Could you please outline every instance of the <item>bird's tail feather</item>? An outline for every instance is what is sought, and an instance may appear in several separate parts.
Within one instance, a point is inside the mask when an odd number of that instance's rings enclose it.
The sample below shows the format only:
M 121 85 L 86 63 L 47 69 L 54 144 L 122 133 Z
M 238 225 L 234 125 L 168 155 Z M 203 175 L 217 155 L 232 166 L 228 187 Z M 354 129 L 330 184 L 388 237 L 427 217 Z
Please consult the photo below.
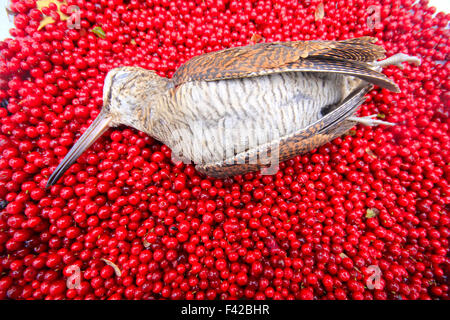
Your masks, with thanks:
M 59 179 L 72 164 L 77 160 L 79 156 L 91 146 L 110 126 L 111 120 L 112 120 L 111 116 L 102 110 L 94 121 L 83 134 L 70 150 L 52 174 L 48 180 L 46 186 L 47 188 L 55 184 Z

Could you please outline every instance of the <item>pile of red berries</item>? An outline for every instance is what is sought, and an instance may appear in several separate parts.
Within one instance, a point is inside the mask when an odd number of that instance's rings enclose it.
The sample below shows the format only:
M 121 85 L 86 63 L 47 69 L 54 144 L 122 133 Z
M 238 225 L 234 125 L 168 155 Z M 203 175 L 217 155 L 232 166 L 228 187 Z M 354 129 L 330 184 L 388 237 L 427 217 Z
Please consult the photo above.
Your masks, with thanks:
M 55 0 L 11 0 L 15 28 L 11 29 L 12 38 L 0 43 L 0 299 L 449 299 L 450 169 L 450 113 L 449 14 L 437 13 L 425 1 L 401 0 L 384 1 L 348 0 L 332 1 L 250 0 L 70 0 L 60 3 Z M 389 55 L 401 52 L 422 57 L 421 66 L 390 67 L 384 70 L 403 90 L 397 94 L 378 89 L 372 90 L 359 112 L 363 115 L 376 114 L 399 125 L 392 127 L 356 127 L 350 133 L 307 154 L 282 163 L 279 172 L 271 177 L 256 173 L 220 180 L 200 175 L 192 165 L 173 165 L 170 150 L 147 135 L 125 127 L 111 129 L 78 160 L 55 186 L 45 190 L 46 181 L 64 155 L 99 112 L 102 105 L 102 87 L 106 72 L 116 66 L 133 65 L 155 70 L 161 75 L 170 77 L 181 63 L 201 53 L 258 42 L 321 39 L 338 40 L 366 35 L 377 37 Z

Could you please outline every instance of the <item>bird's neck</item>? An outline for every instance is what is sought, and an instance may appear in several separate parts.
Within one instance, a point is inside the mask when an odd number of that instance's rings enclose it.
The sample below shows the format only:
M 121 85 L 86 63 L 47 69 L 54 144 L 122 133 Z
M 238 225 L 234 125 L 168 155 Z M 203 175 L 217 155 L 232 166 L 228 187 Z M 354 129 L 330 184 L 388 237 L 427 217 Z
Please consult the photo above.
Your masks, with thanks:
M 158 140 L 164 142 L 164 137 L 160 135 L 164 127 L 169 125 L 166 114 L 167 112 L 173 104 L 170 94 L 167 88 L 161 90 L 161 92 L 151 97 L 151 101 L 147 102 L 147 104 L 140 107 L 144 110 L 144 114 L 141 121 L 139 123 L 139 127 L 135 128 L 146 133 Z

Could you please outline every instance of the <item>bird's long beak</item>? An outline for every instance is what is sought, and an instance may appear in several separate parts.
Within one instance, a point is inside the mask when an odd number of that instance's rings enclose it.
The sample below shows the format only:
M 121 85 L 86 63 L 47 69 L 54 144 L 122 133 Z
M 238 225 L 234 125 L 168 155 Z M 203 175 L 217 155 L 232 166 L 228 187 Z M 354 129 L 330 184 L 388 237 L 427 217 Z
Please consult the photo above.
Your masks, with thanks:
M 109 114 L 108 114 L 102 110 L 94 121 L 83 134 L 77 142 L 73 146 L 52 174 L 47 182 L 46 187 L 47 188 L 55 184 L 59 179 L 65 172 L 77 159 L 77 158 L 93 144 L 109 127 L 112 119 Z

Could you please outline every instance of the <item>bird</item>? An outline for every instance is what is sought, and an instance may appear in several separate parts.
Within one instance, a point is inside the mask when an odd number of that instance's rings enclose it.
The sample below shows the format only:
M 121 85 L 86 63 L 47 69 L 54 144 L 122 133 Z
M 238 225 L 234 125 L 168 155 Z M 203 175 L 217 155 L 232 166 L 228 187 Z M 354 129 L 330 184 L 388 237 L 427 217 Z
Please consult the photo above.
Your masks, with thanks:
M 111 69 L 105 77 L 103 89 L 103 107 L 96 118 L 73 146 L 48 179 L 47 187 L 54 185 L 64 173 L 108 128 L 125 125 L 144 132 L 168 146 L 172 152 L 172 161 L 177 162 L 193 163 L 199 172 L 215 178 L 223 178 L 258 171 L 264 174 L 275 174 L 279 163 L 295 156 L 312 150 L 347 132 L 358 123 L 371 126 L 395 124 L 378 119 L 374 115 L 363 117 L 356 116 L 357 109 L 365 100 L 364 95 L 376 86 L 398 93 L 400 88 L 392 80 L 382 73 L 383 68 L 392 65 L 403 68 L 402 62 L 420 65 L 420 58 L 401 53 L 385 58 L 385 48 L 376 44 L 377 38 L 367 36 L 339 41 L 318 40 L 260 43 L 206 53 L 192 58 L 180 66 L 170 78 L 160 76 L 154 71 L 138 67 L 119 67 Z

